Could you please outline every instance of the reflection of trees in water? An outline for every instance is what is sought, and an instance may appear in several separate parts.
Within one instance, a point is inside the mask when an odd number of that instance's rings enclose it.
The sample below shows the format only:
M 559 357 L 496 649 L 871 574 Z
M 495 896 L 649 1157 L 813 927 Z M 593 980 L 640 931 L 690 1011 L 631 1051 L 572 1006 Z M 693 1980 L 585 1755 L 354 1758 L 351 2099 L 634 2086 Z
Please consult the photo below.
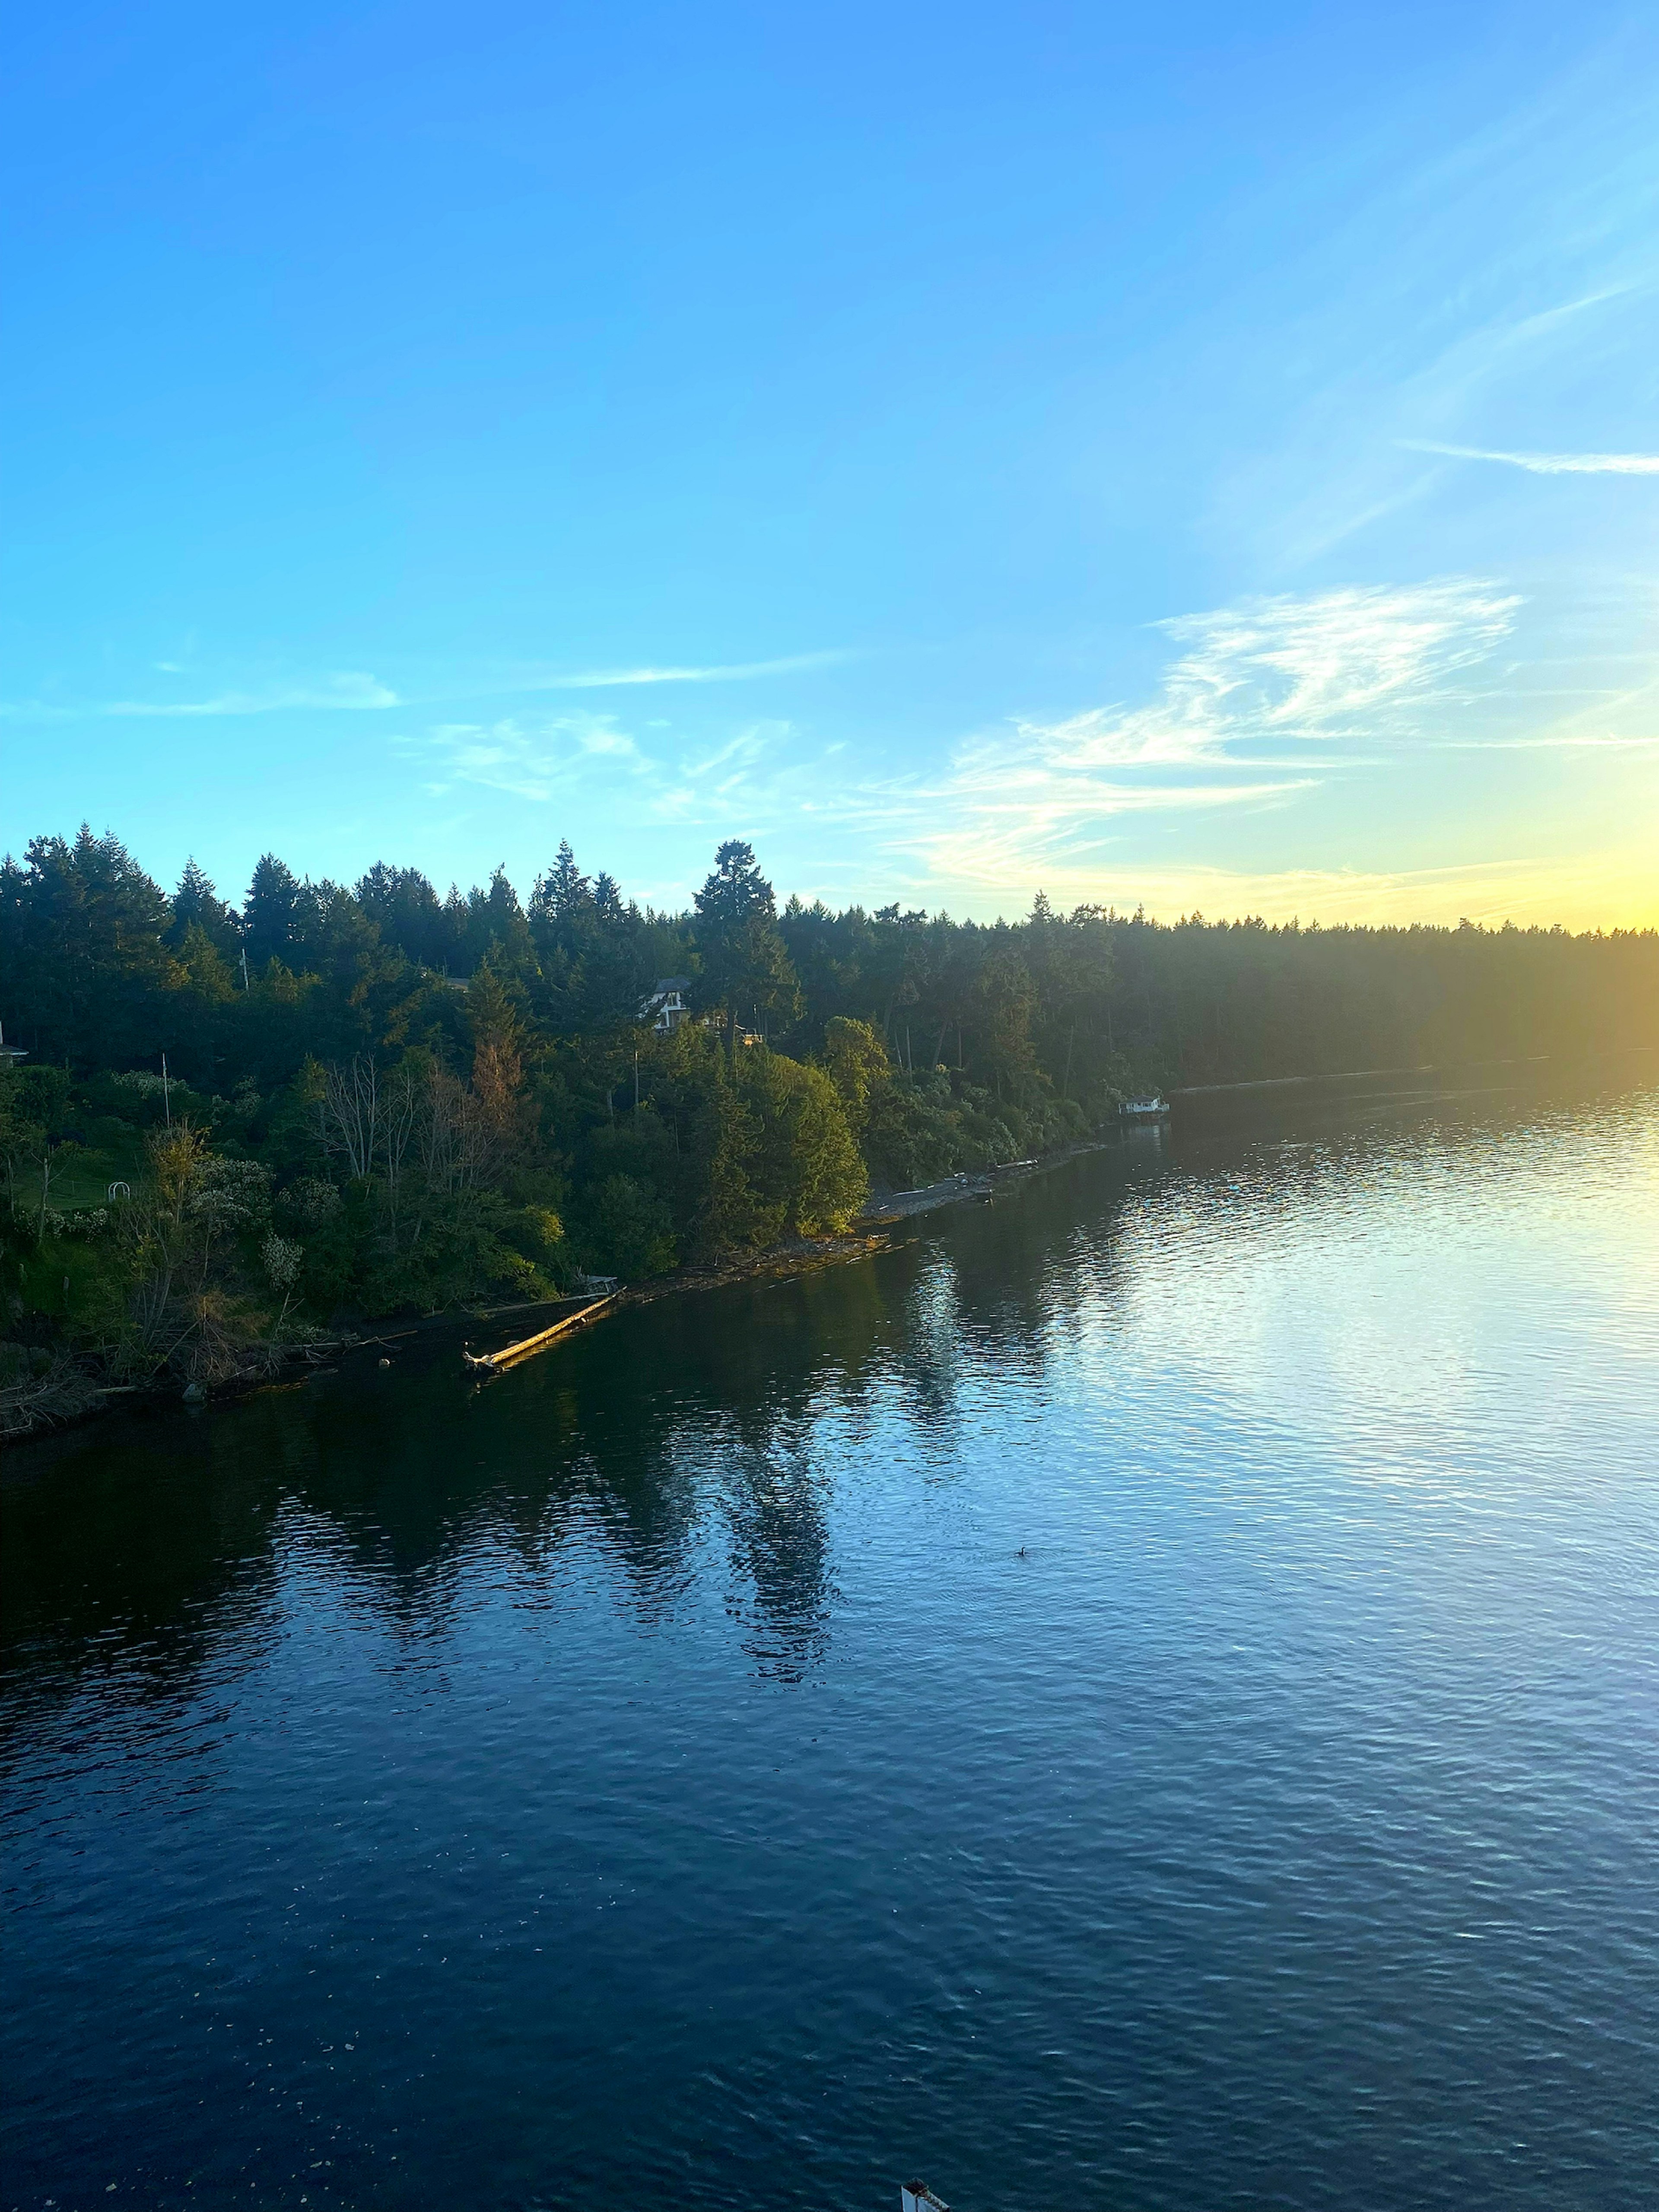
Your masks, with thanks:
M 792 1437 L 775 1425 L 765 1425 L 769 1433 L 720 1437 L 715 1443 L 720 1470 L 720 1489 L 729 1531 L 728 1549 L 732 1573 L 748 1583 L 753 1607 L 745 1625 L 744 1648 L 762 1674 L 787 1682 L 802 1680 L 827 1654 L 835 1591 L 830 1571 L 828 1508 L 832 1476 L 812 1451 L 810 1427 Z M 732 1592 L 727 1604 L 741 1615 L 744 1609 L 738 1592 Z
M 391 1374 L 365 1365 L 204 1416 L 104 1424 L 61 1440 L 7 1496 L 5 1665 L 22 1687 L 61 1695 L 85 1672 L 177 1705 L 226 1654 L 251 1668 L 268 1639 L 253 1614 L 307 1600 L 290 1569 L 301 1558 L 343 1613 L 372 1615 L 409 1651 L 434 1652 L 476 1595 L 477 1564 L 493 1546 L 517 1559 L 527 1601 L 559 1604 L 562 1559 L 576 1546 L 610 1556 L 625 1604 L 646 1624 L 664 1623 L 704 1571 L 696 1540 L 711 1513 L 724 1520 L 730 1565 L 752 1597 L 745 1643 L 763 1670 L 796 1678 L 823 1658 L 832 1615 L 829 1520 L 835 1468 L 896 1408 L 935 1444 L 951 1442 L 964 1363 L 1041 1364 L 1041 1352 L 1023 1342 L 1054 1309 L 1038 1242 L 1011 1237 L 1000 1219 L 998 1245 L 966 1275 L 937 1246 L 921 1242 L 874 1266 L 848 1266 L 793 1282 L 658 1301 L 482 1389 L 463 1383 L 448 1340 L 404 1352 Z
M 991 1207 L 964 1209 L 953 1224 L 948 1249 L 951 1296 L 947 1305 L 937 1288 L 920 1315 L 921 1325 L 906 1344 L 907 1358 L 933 1358 L 937 1366 L 916 1373 L 917 1390 L 927 1396 L 934 1371 L 949 1373 L 958 1390 L 970 1375 L 1036 1385 L 1048 1369 L 1056 1341 L 1079 1334 L 1090 1311 L 1118 1294 L 1117 1241 L 1133 1166 L 1115 1152 L 1089 1156 L 1033 1178 Z
M 344 1613 L 368 1612 L 413 1651 L 447 1640 L 492 1546 L 518 1561 L 522 1601 L 559 1606 L 567 1554 L 609 1557 L 623 1603 L 645 1624 L 665 1623 L 706 1569 L 696 1540 L 711 1513 L 724 1521 L 731 1569 L 753 1596 L 748 1646 L 766 1669 L 798 1674 L 822 1659 L 833 1613 L 829 1522 L 835 1472 L 897 1415 L 932 1451 L 954 1452 L 968 1378 L 1040 1376 L 1056 1329 L 1066 1330 L 1111 1275 L 1124 1183 L 1085 1162 L 991 1209 L 967 1209 L 877 1264 L 839 1267 L 793 1282 L 660 1300 L 478 1389 L 462 1382 L 447 1339 L 405 1349 L 390 1374 L 366 1365 L 209 1415 L 105 1423 L 36 1450 L 5 1492 L 5 1668 L 25 1692 L 63 1695 L 88 1668 L 136 1698 L 179 1697 L 215 1655 L 251 1667 L 266 1639 L 256 1615 L 296 1599 L 289 1561 L 303 1553 Z
M 290 1560 L 308 1558 L 331 1604 L 384 1624 L 407 1650 L 441 1655 L 495 1552 L 515 1560 L 514 1601 L 558 1610 L 569 1591 L 570 1559 L 607 1561 L 619 1599 L 644 1625 L 664 1625 L 709 1569 L 701 1536 L 718 1524 L 757 1665 L 796 1675 L 822 1662 L 834 1620 L 830 1534 L 833 1483 L 904 1422 L 913 1443 L 948 1462 L 960 1449 L 964 1403 L 986 1379 L 1034 1383 L 1065 1339 L 1128 1317 L 1145 1273 L 1197 1230 L 1221 1246 L 1232 1215 L 1258 1240 L 1286 1222 L 1352 1209 L 1379 1177 L 1419 1175 L 1425 1140 L 1442 1156 L 1480 1156 L 1518 1116 L 1496 1105 L 1456 1125 L 1443 1109 L 1431 1133 L 1370 1126 L 1359 1133 L 1310 1113 L 1239 1134 L 1115 1152 L 1073 1163 L 991 1208 L 961 1208 L 883 1260 L 767 1286 L 669 1298 L 632 1311 L 480 1390 L 461 1382 L 450 1339 L 404 1348 L 390 1374 L 365 1366 L 216 1413 L 109 1421 L 10 1454 L 0 1499 L 1 1659 L 16 1728 L 35 1737 L 41 1710 L 62 1711 L 85 1681 L 163 1728 L 206 1680 L 216 1686 L 257 1666 L 286 1608 L 312 1601 Z
M 521 1563 L 521 1590 L 557 1605 L 562 1556 L 577 1545 L 610 1556 L 626 1604 L 647 1624 L 664 1621 L 703 1571 L 694 1540 L 709 1509 L 726 1515 L 763 1623 L 777 1624 L 797 1666 L 828 1613 L 824 1498 L 811 1468 L 811 1408 L 825 1396 L 858 1395 L 891 1312 L 866 1269 L 845 1270 L 838 1297 L 799 1297 L 809 1285 L 780 1285 L 775 1293 L 662 1301 L 480 1390 L 459 1379 L 453 1342 L 406 1353 L 389 1375 L 368 1367 L 264 1395 L 212 1414 L 103 1423 L 52 1442 L 4 1492 L 5 1623 L 0 1656 L 19 1719 L 96 1680 L 101 1694 L 160 1700 L 172 1716 L 223 1662 L 251 1669 L 270 1639 L 278 1607 L 307 1601 L 289 1571 L 300 1558 L 343 1613 L 368 1612 L 410 1650 L 434 1651 L 476 1596 L 478 1562 L 495 1547 Z
M 689 1503 L 685 1534 L 711 1510 L 724 1518 L 730 1574 L 727 1608 L 744 1621 L 744 1646 L 763 1674 L 795 1680 L 820 1662 L 826 1649 L 834 1595 L 830 1570 L 829 1510 L 834 1474 L 818 1435 L 825 1413 L 865 1399 L 872 1371 L 882 1368 L 896 1321 L 893 1298 L 870 1268 L 847 1268 L 828 1276 L 697 1300 L 665 1302 L 641 1317 L 648 1352 L 674 1383 L 639 1402 L 631 1428 L 641 1483 L 653 1492 L 665 1486 Z M 626 1362 L 629 1349 L 618 1335 L 617 1357 Z
M 957 1422 L 962 1372 L 968 1354 L 962 1336 L 961 1297 L 957 1267 L 943 1244 L 923 1248 L 909 1288 L 904 1330 L 896 1346 L 895 1362 L 908 1407 L 932 1443 L 948 1443 Z

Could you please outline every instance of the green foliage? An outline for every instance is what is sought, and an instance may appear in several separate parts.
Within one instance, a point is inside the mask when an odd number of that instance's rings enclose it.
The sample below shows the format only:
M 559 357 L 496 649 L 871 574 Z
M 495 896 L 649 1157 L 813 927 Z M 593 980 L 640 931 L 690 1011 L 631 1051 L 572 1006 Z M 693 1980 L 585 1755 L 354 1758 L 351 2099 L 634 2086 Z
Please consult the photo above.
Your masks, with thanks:
M 301 948 L 316 911 L 317 901 L 308 884 L 301 884 L 284 862 L 267 853 L 258 862 L 245 900 L 242 915 L 243 940 L 252 964 L 262 970 L 273 960 L 285 961 L 291 966 Z
M 626 1279 L 640 1279 L 669 1272 L 678 1264 L 679 1252 L 671 1207 L 647 1181 L 616 1172 L 586 1188 L 579 1202 L 577 1243 L 585 1268 L 590 1273 L 615 1274 Z
M 824 1026 L 824 1056 L 829 1073 L 840 1099 L 849 1127 L 856 1138 L 863 1138 L 872 1109 L 872 1096 L 878 1096 L 890 1086 L 891 1068 L 883 1040 L 868 1023 L 848 1017 L 836 1015 Z
M 868 1194 L 869 1180 L 835 1085 L 823 1070 L 757 1046 L 744 1053 L 734 1072 L 735 1087 L 750 1116 L 755 1140 L 746 1164 L 757 1205 L 758 1241 L 768 1242 L 782 1234 L 808 1237 L 846 1229 Z
M 68 1071 L 52 1065 L 21 1066 L 9 1071 L 3 1096 L 21 1126 L 38 1130 L 43 1138 L 57 1139 L 64 1134 L 73 1085 Z
M 987 1164 L 991 1158 L 1014 1156 L 1012 1136 L 969 1131 L 963 1110 L 955 1102 L 949 1078 L 929 1073 L 920 1077 L 896 1076 L 875 1091 L 866 1123 L 865 1149 L 874 1173 L 890 1189 L 920 1188 L 951 1174 Z
M 696 1198 L 691 1222 L 692 1247 L 701 1256 L 715 1257 L 744 1247 L 761 1244 L 779 1234 L 783 1224 L 781 1209 L 768 1210 L 751 1172 L 760 1152 L 761 1133 L 757 1116 L 721 1056 L 711 1056 L 690 1135 Z
M 562 845 L 524 907 L 505 874 L 442 898 L 420 872 L 377 864 L 352 888 L 300 879 L 275 854 L 263 857 L 238 914 L 192 860 L 170 902 L 115 838 L 82 831 L 0 861 L 0 1019 L 29 1059 L 0 1065 L 0 1322 L 25 1338 L 95 1348 L 118 1371 L 215 1372 L 339 1315 L 429 1310 L 480 1297 L 550 1295 L 583 1269 L 638 1279 L 680 1263 L 845 1226 L 876 1185 L 897 1189 L 1066 1145 L 1103 1125 L 1130 1090 L 1355 1069 L 1590 1053 L 1659 1040 L 1659 933 L 1474 929 L 1330 930 L 1053 910 L 1040 894 L 1024 921 L 983 925 L 915 910 L 777 904 L 750 846 L 728 841 L 686 915 L 642 911 Z M 641 1017 L 659 977 L 689 978 L 696 1016 L 669 1034 Z
M 564 1228 L 559 1215 L 548 1207 L 530 1204 L 520 1207 L 506 1224 L 503 1232 L 511 1247 L 534 1264 L 556 1273 L 563 1264 L 566 1244 Z

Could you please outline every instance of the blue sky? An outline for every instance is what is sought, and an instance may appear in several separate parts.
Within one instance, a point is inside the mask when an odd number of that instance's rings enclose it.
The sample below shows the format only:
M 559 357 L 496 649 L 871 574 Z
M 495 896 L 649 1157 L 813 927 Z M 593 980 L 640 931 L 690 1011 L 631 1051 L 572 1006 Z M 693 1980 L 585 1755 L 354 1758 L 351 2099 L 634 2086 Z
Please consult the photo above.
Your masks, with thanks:
M 562 837 L 642 899 L 679 903 L 725 835 L 751 837 L 782 890 L 989 915 L 1050 897 L 1215 914 L 1659 923 L 1659 40 L 1651 11 L 1590 7 L 446 7 L 88 9 L 68 3 L 15 22 L 3 124 L 6 460 L 0 848 L 90 818 L 170 881 L 191 852 L 233 895 L 267 847 L 309 873 L 349 878 L 381 857 L 468 884 L 501 862 L 526 890 Z

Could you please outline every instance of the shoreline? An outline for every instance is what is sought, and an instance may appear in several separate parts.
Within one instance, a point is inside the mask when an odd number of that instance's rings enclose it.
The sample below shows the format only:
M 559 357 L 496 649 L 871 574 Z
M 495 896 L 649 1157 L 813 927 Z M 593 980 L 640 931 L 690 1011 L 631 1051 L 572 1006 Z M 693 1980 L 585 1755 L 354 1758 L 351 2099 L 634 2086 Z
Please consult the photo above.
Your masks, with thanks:
M 365 1323 L 312 1343 L 266 1349 L 264 1369 L 229 1379 L 212 1389 L 173 1383 L 106 1384 L 98 1382 L 77 1363 L 70 1361 L 58 1407 L 48 1405 L 26 1425 L 0 1432 L 0 1447 L 9 1452 L 105 1419 L 184 1405 L 198 1407 L 220 1405 L 337 1371 L 343 1360 L 419 1339 L 455 1335 L 459 1349 L 471 1349 L 471 1336 L 511 1317 L 545 1315 L 577 1302 L 582 1293 L 564 1293 L 554 1298 L 454 1310 L 410 1319 L 392 1315 L 379 1329 Z M 677 1296 L 740 1285 L 790 1280 L 896 1249 L 892 1231 L 916 1218 L 960 1203 L 993 1203 L 997 1194 L 1072 1158 L 1109 1148 L 1111 1139 L 1096 1138 L 1034 1158 L 955 1176 L 910 1191 L 878 1194 L 846 1231 L 817 1237 L 799 1238 L 625 1286 L 614 1298 L 613 1313 Z
M 99 1382 L 85 1364 L 61 1349 L 49 1373 L 39 1377 L 33 1406 L 0 1411 L 0 1465 L 16 1449 L 44 1443 L 99 1419 L 187 1404 L 195 1409 L 252 1395 L 262 1389 L 289 1389 L 331 1371 L 355 1355 L 449 1334 L 460 1350 L 471 1336 L 514 1316 L 551 1313 L 585 1295 L 568 1292 L 546 1299 L 459 1308 L 421 1316 L 386 1316 L 378 1328 L 365 1320 L 307 1344 L 249 1346 L 249 1369 L 209 1389 L 168 1382 L 118 1384 Z M 908 1191 L 877 1193 L 845 1232 L 792 1240 L 625 1286 L 616 1297 L 612 1311 L 702 1291 L 792 1279 L 895 1249 L 896 1233 L 915 1220 L 957 1204 L 990 1203 L 1037 1174 L 1052 1171 L 1075 1158 L 1120 1148 L 1133 1125 L 1126 1124 L 1040 1156 L 953 1176 Z M 1176 1088 L 1170 1095 L 1189 1110 L 1246 1105 L 1258 1097 L 1324 1085 L 1341 1086 L 1360 1080 L 1431 1079 L 1430 1096 L 1444 1096 L 1432 1079 L 1496 1067 L 1535 1075 L 1551 1061 L 1541 1056 L 1443 1066 L 1354 1072 Z M 1609 1057 L 1618 1062 L 1655 1058 L 1654 1048 L 1640 1045 Z M 1518 1075 L 1486 1087 L 1499 1092 L 1522 1086 Z

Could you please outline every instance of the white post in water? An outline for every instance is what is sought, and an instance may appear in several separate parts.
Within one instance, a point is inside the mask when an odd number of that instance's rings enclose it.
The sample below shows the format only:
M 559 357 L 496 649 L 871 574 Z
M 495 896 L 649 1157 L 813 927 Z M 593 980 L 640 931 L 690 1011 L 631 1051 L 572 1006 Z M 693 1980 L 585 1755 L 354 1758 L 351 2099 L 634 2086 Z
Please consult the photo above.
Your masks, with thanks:
M 901 2185 L 902 2212 L 949 2212 L 949 2208 L 920 2180 Z

